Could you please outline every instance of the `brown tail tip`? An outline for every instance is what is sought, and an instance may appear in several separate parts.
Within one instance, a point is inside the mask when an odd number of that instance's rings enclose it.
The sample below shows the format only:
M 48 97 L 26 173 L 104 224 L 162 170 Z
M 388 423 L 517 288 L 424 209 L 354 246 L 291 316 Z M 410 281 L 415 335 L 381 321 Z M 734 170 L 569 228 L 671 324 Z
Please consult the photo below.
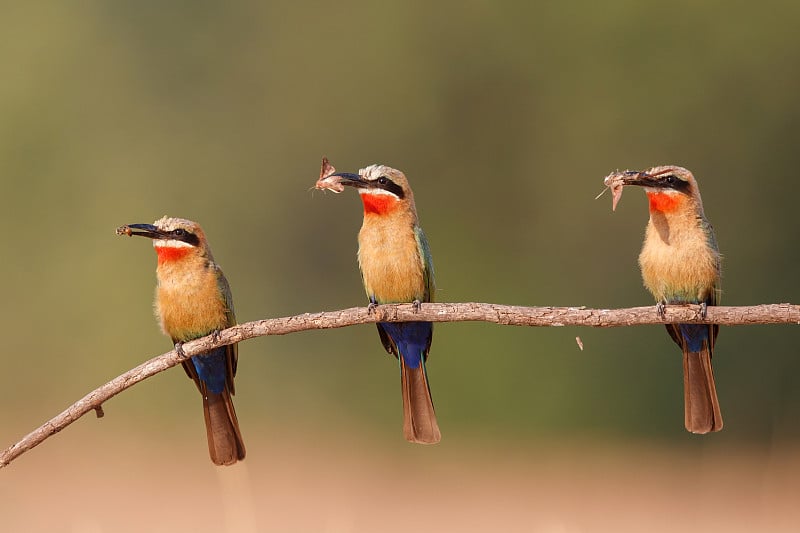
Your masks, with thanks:
M 212 462 L 217 465 L 224 466 L 235 464 L 236 462 L 244 459 L 246 454 L 231 396 L 225 389 L 221 394 L 208 393 L 203 400 L 209 452 Z
M 685 427 L 690 433 L 701 434 L 719 431 L 723 428 L 723 422 L 714 380 L 710 351 L 706 349 L 700 352 L 691 352 L 685 351 L 683 355 L 684 375 Z
M 406 440 L 413 443 L 426 444 L 435 444 L 441 441 L 441 436 L 423 364 L 416 368 L 409 368 L 403 363 L 401 357 L 401 380 L 404 418 L 403 429 Z

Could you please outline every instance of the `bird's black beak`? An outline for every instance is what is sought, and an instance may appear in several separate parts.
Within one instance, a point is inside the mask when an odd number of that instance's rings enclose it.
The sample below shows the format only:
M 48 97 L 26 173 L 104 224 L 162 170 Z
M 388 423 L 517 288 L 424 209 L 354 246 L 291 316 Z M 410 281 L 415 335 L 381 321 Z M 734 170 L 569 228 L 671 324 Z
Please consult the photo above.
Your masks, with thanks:
M 654 185 L 653 181 L 655 177 L 642 171 L 625 171 L 622 176 L 621 182 L 625 185 L 652 186 Z
M 358 188 L 367 188 L 370 184 L 358 174 L 342 172 L 344 173 L 336 173 L 331 176 L 336 176 L 342 178 L 338 181 L 343 185 Z
M 146 237 L 153 239 L 163 239 L 168 238 L 168 235 L 157 227 L 151 224 L 129 224 L 117 228 L 116 233 L 119 235 L 125 235 L 132 236 L 134 235 Z
M 623 185 L 635 185 L 652 188 L 668 189 L 672 189 L 687 193 L 690 185 L 686 180 L 681 179 L 675 175 L 675 169 L 668 167 L 653 173 L 639 171 L 627 171 L 623 173 L 621 180 Z

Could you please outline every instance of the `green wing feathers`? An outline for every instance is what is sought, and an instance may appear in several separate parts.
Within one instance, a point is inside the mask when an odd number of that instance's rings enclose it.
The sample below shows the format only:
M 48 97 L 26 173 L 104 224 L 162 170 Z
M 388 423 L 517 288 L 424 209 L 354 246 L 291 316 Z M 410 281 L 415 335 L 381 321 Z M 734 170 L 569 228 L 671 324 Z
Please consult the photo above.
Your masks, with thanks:
M 433 302 L 435 290 L 434 269 L 431 255 L 427 239 L 421 227 L 415 226 L 414 231 L 423 270 L 423 280 L 425 285 L 424 292 L 424 302 Z
M 220 293 L 224 300 L 226 312 L 227 324 L 227 328 L 236 325 L 236 320 L 231 288 L 220 267 L 215 265 L 217 275 L 216 277 Z M 229 390 L 231 394 L 235 394 L 234 379 L 237 369 L 238 357 L 238 344 L 227 345 L 227 363 L 228 369 L 226 381 Z

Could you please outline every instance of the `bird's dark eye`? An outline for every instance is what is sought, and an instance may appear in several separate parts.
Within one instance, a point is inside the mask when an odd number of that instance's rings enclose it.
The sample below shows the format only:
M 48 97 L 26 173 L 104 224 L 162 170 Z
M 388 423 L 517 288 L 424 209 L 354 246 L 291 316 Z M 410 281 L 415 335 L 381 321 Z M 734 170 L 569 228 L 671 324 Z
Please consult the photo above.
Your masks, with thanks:
M 669 184 L 674 184 L 677 180 L 677 178 L 676 177 L 672 175 L 669 175 L 665 177 L 665 181 Z
M 378 183 L 382 185 L 386 185 L 389 183 L 389 179 L 385 176 L 380 176 L 377 180 Z
M 186 235 L 186 231 L 180 227 L 172 232 L 175 236 L 181 237 Z

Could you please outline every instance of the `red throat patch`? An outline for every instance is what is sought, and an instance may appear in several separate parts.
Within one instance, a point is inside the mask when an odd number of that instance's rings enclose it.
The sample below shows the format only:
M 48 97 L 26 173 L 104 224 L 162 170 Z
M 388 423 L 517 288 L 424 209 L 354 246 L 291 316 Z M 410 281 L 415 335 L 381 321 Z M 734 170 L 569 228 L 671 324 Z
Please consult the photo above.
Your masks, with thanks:
M 650 211 L 656 211 L 666 213 L 674 212 L 680 207 L 684 200 L 683 195 L 658 192 L 646 192 L 649 200 L 649 207 Z
M 160 265 L 167 262 L 177 261 L 185 257 L 190 252 L 191 248 L 189 247 L 168 247 L 160 246 L 155 248 L 158 258 L 158 264 Z
M 364 193 L 360 195 L 364 208 L 365 215 L 370 214 L 385 215 L 395 210 L 399 204 L 399 199 L 393 195 L 385 194 L 378 194 Z

